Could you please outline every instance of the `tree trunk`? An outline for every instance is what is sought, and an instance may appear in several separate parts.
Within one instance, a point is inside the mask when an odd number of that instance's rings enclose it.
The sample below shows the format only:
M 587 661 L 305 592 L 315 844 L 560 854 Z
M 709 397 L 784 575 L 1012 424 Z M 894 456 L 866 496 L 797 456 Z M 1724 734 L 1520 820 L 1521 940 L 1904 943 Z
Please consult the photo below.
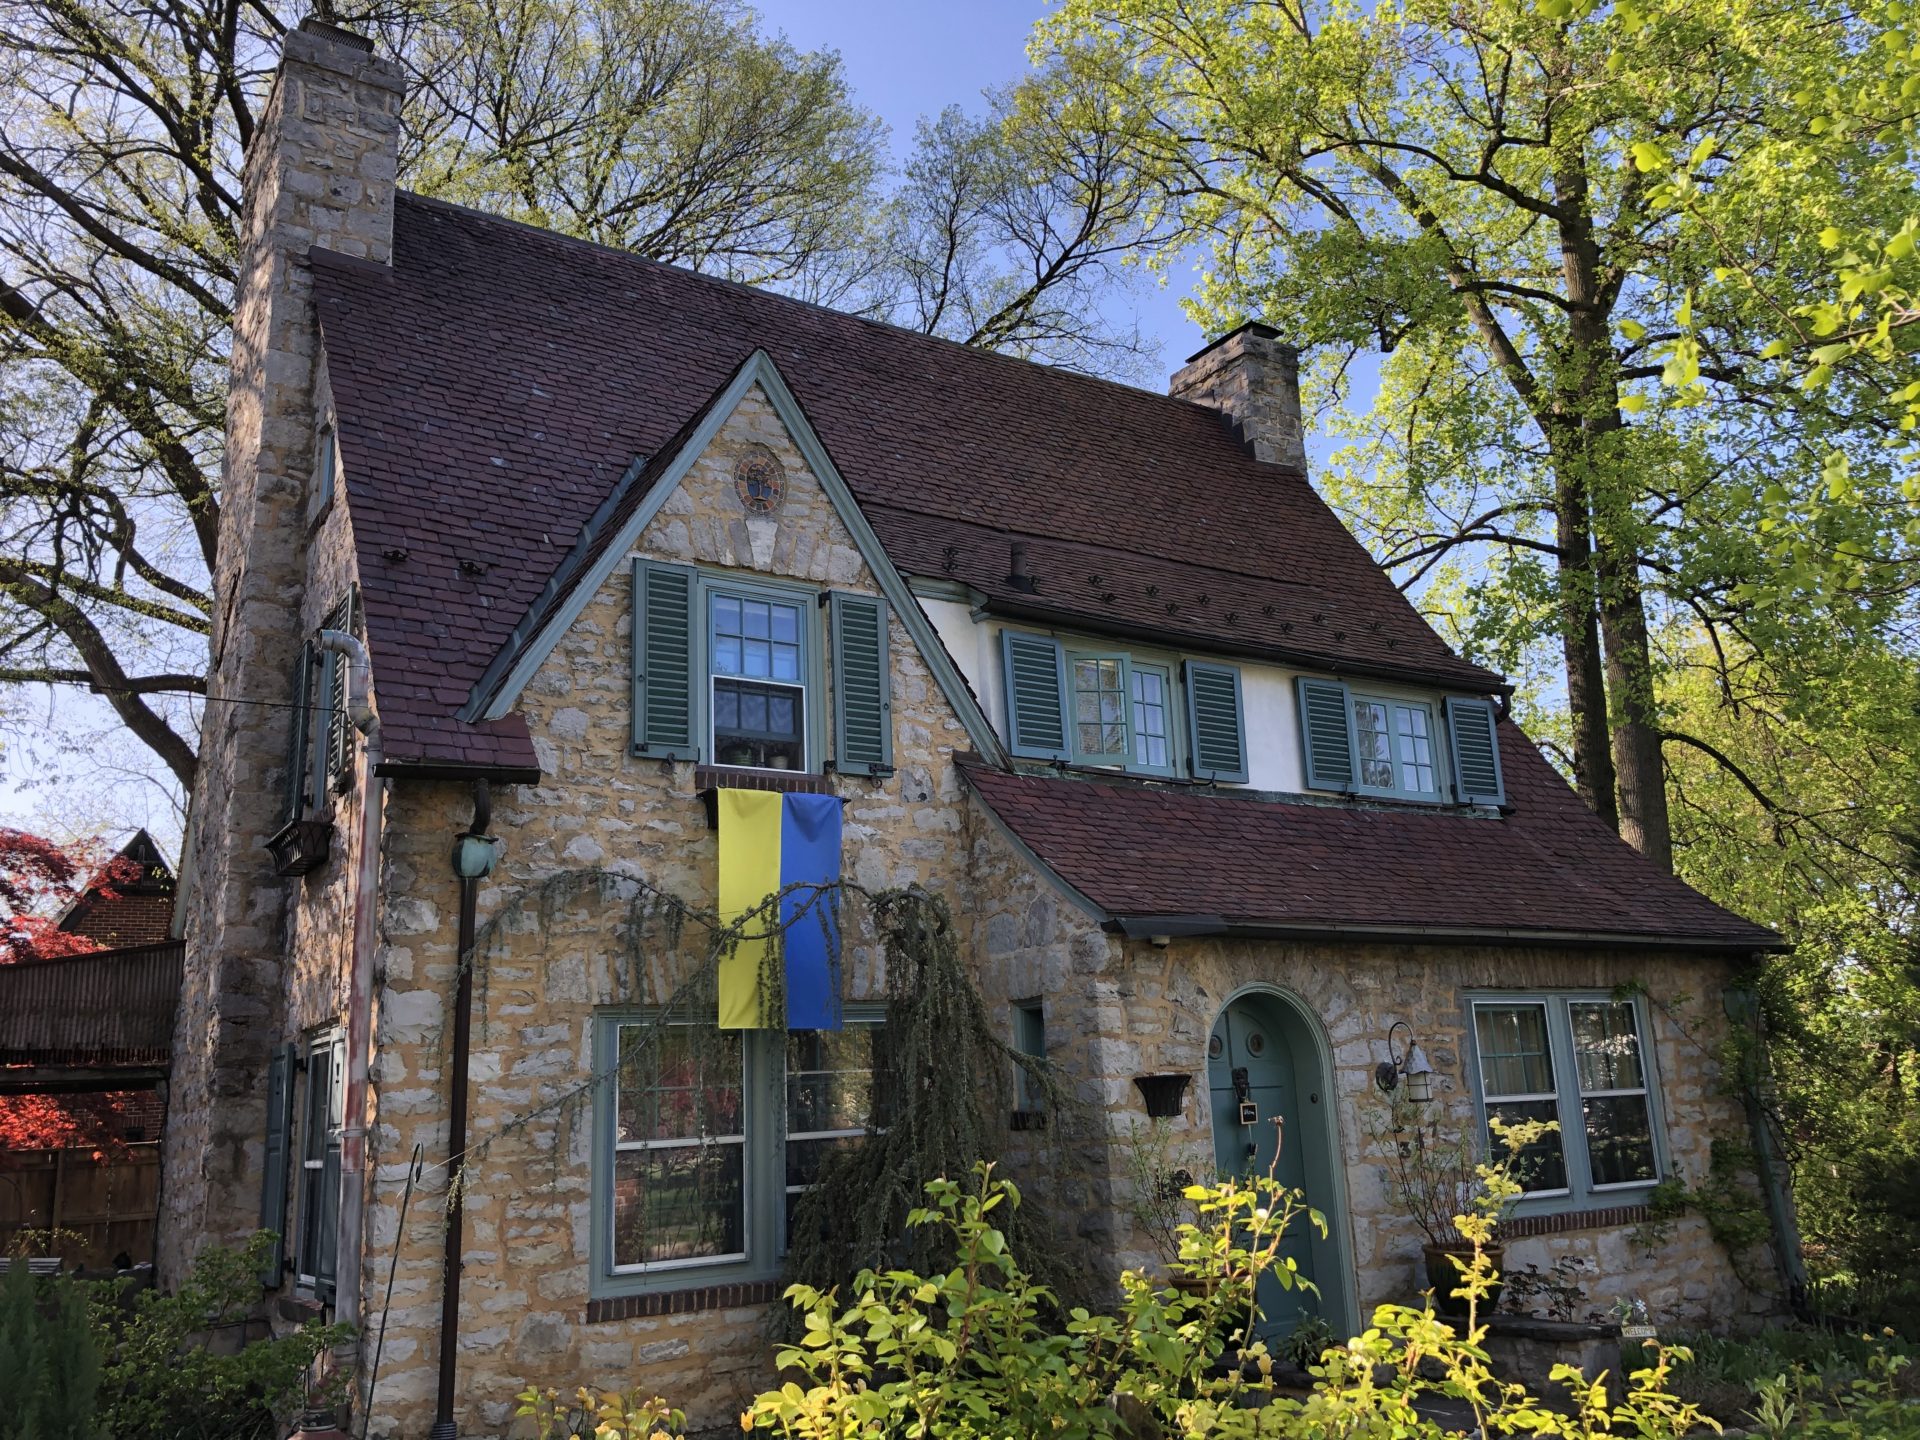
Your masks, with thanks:
M 1613 757 L 1609 745 L 1607 700 L 1592 561 L 1591 531 L 1585 486 L 1568 465 L 1557 465 L 1555 504 L 1557 530 L 1559 602 L 1575 786 L 1584 803 L 1612 827 L 1619 828 Z
M 1619 829 L 1623 839 L 1664 870 L 1673 869 L 1672 843 L 1659 727 L 1653 690 L 1649 634 L 1638 566 L 1630 554 L 1620 555 L 1603 539 L 1596 552 L 1602 630 L 1605 642 L 1606 676 L 1612 703 L 1611 717 L 1614 761 L 1619 792 Z

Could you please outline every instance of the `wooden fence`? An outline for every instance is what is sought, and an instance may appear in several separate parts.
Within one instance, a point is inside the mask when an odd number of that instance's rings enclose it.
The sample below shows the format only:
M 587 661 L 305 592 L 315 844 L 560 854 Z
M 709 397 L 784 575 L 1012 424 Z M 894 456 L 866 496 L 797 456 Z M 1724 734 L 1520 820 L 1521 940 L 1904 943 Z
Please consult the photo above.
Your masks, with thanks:
M 0 1155 L 0 1254 L 58 1255 L 66 1267 L 108 1270 L 124 1259 L 136 1264 L 153 1261 L 159 1190 L 159 1143 L 120 1144 L 111 1150 L 73 1149 L 21 1151 Z

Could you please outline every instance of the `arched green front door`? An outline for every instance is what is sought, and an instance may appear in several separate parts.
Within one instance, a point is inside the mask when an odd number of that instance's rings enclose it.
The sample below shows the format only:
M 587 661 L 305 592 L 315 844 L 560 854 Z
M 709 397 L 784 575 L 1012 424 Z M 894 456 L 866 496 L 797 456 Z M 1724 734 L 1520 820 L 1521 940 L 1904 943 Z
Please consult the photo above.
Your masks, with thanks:
M 1273 1174 L 1284 1186 L 1304 1191 L 1309 1205 L 1327 1215 L 1330 1233 L 1324 1238 L 1303 1218 L 1289 1231 L 1280 1250 L 1318 1290 L 1285 1289 L 1270 1276 L 1263 1279 L 1257 1296 L 1261 1311 L 1260 1335 L 1271 1342 L 1289 1333 L 1304 1315 L 1321 1315 L 1345 1339 L 1347 1290 L 1341 1218 L 1336 1209 L 1342 1194 L 1332 1123 L 1332 1099 L 1320 1046 L 1303 1016 L 1277 994 L 1253 993 L 1234 999 L 1218 1016 L 1209 1040 L 1209 1083 L 1216 1162 L 1223 1177 Z

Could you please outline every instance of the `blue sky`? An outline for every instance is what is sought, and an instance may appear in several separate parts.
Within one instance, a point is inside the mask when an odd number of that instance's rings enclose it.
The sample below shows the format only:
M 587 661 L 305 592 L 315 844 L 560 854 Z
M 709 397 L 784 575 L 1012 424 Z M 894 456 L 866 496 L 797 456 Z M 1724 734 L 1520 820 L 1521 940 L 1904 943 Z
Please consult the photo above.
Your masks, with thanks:
M 800 48 L 837 50 L 856 99 L 889 124 L 897 158 L 909 151 L 917 121 L 956 103 L 976 113 L 982 109 L 981 91 L 1015 80 L 1028 68 L 1026 46 L 1033 24 L 1047 9 L 1041 0 L 966 0 L 960 4 L 914 0 L 762 0 L 756 6 L 767 30 L 779 30 Z M 1148 373 L 1158 384 L 1204 341 L 1178 307 L 1183 285 L 1154 289 L 1149 282 L 1113 302 L 1114 319 L 1137 318 L 1143 334 L 1158 342 L 1160 361 Z

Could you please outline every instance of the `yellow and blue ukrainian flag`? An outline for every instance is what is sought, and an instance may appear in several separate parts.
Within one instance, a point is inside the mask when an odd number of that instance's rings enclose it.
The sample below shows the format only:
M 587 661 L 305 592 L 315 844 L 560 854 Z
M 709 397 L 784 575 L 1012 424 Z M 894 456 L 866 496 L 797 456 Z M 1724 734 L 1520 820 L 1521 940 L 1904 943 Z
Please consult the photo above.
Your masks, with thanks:
M 718 901 L 721 917 L 730 924 L 789 886 L 832 886 L 840 880 L 842 840 L 840 799 L 831 795 L 776 793 L 722 788 L 718 793 L 719 845 Z M 842 1017 L 832 950 L 837 946 L 837 892 L 823 894 L 805 888 L 782 894 L 780 905 L 785 971 L 787 1029 L 839 1029 Z M 720 963 L 718 979 L 719 1025 L 722 1029 L 760 1029 L 768 1024 L 761 995 L 761 972 L 769 941 L 757 939 L 744 941 Z

